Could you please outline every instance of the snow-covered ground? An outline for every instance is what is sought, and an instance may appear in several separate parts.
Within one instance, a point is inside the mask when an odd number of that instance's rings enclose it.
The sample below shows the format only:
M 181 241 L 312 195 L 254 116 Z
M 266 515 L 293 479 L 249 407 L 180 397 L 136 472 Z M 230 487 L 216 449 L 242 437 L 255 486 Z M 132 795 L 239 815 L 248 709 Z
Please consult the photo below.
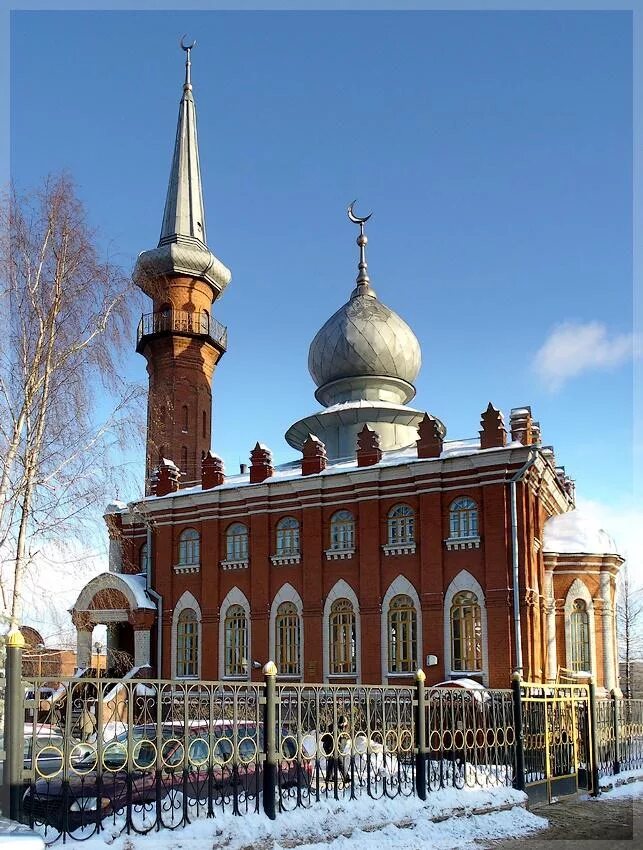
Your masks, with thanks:
M 413 797 L 390 800 L 323 801 L 310 808 L 282 814 L 273 822 L 260 813 L 236 817 L 230 814 L 219 814 L 213 819 L 201 819 L 175 831 L 153 831 L 146 836 L 119 834 L 122 824 L 112 824 L 100 834 L 82 842 L 85 850 L 121 850 L 206 850 L 216 845 L 231 850 L 253 849 L 268 850 L 305 846 L 307 850 L 373 850 L 384 846 L 398 850 L 416 850 L 427 846 L 438 850 L 452 850 L 473 847 L 475 842 L 518 836 L 546 828 L 547 821 L 528 812 L 522 806 L 526 795 L 508 788 L 496 788 L 488 790 L 462 791 L 447 789 L 431 793 L 424 803 Z M 492 807 L 512 807 L 501 811 L 481 813 Z
M 618 774 L 601 777 L 599 782 L 600 788 L 604 790 L 614 788 L 628 782 L 630 783 L 638 779 L 643 779 L 643 768 L 634 768 L 634 769 L 623 771 Z
M 625 772 L 614 777 L 609 777 L 610 781 L 620 777 L 624 780 L 621 785 L 607 786 L 603 784 L 603 780 L 601 780 L 601 789 L 605 792 L 594 799 L 608 801 L 620 797 L 643 797 L 643 778 L 638 781 L 632 781 L 634 777 L 641 777 L 643 773 L 640 769 Z

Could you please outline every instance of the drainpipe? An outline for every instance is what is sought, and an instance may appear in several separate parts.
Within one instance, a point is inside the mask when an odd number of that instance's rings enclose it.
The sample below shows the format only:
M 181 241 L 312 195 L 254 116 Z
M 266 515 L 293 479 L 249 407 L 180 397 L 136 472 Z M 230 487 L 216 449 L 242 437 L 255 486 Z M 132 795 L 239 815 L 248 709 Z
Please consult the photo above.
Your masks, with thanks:
M 150 519 L 146 517 L 145 521 L 146 529 L 146 539 L 148 555 L 148 566 L 146 574 L 146 591 L 157 604 L 157 669 L 156 673 L 158 679 L 162 678 L 162 637 L 163 615 L 163 601 L 162 596 L 151 587 L 151 574 L 153 559 L 153 548 L 152 523 Z
M 524 464 L 511 479 L 509 483 L 510 493 L 511 527 L 512 551 L 512 576 L 514 629 L 515 637 L 515 672 L 522 674 L 523 668 L 519 590 L 518 528 L 516 484 L 536 461 L 538 456 L 538 451 L 534 450 Z

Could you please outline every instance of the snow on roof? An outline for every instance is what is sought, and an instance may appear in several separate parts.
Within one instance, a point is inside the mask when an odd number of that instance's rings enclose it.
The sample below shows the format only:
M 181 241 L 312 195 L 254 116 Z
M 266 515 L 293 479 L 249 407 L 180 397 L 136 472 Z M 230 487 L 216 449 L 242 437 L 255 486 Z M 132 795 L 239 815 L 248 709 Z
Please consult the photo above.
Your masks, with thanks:
M 119 573 L 117 574 L 113 573 L 109 575 L 115 575 L 126 584 L 129 586 L 136 600 L 137 607 L 147 609 L 156 610 L 156 606 L 147 594 L 146 589 L 146 580 L 144 576 Z
M 619 554 L 614 540 L 607 532 L 596 524 L 595 520 L 581 510 L 577 509 L 550 518 L 545 522 L 543 536 L 543 551 L 558 553 Z

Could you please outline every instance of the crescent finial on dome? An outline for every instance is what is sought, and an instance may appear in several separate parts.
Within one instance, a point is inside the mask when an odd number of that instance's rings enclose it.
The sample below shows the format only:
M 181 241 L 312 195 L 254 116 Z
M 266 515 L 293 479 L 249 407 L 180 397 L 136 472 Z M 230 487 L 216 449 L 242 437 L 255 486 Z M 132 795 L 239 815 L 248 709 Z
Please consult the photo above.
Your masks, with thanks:
M 371 289 L 366 258 L 365 249 L 368 239 L 364 231 L 364 226 L 373 214 L 371 213 L 361 218 L 354 213 L 355 200 L 348 206 L 347 214 L 351 222 L 358 224 L 360 228 L 360 232 L 356 240 L 360 250 L 358 269 L 358 274 L 356 280 L 356 287 L 351 297 L 355 297 L 359 295 L 376 295 Z

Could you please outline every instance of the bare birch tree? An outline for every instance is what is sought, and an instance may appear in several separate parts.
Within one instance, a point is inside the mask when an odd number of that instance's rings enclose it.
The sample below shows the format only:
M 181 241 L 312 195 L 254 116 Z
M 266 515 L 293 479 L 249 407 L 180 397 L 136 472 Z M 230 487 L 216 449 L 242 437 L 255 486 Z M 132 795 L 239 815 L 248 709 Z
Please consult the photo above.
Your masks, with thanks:
M 632 698 L 632 662 L 643 659 L 643 587 L 634 585 L 627 561 L 621 570 L 617 606 L 617 616 L 619 639 L 619 660 L 622 666 L 623 674 L 621 678 L 622 689 L 626 698 Z
M 127 297 L 132 283 L 99 248 L 96 235 L 88 226 L 85 211 L 67 174 L 46 181 L 41 190 L 29 195 L 10 192 L 1 207 L 0 282 L 5 324 L 0 350 L 0 548 L 2 555 L 1 588 L 3 605 L 14 627 L 20 624 L 25 573 L 42 543 L 63 538 L 83 527 L 91 507 L 105 502 L 112 465 L 110 456 L 131 421 L 132 403 L 140 394 L 140 389 L 129 385 L 119 376 L 119 360 L 128 327 Z

